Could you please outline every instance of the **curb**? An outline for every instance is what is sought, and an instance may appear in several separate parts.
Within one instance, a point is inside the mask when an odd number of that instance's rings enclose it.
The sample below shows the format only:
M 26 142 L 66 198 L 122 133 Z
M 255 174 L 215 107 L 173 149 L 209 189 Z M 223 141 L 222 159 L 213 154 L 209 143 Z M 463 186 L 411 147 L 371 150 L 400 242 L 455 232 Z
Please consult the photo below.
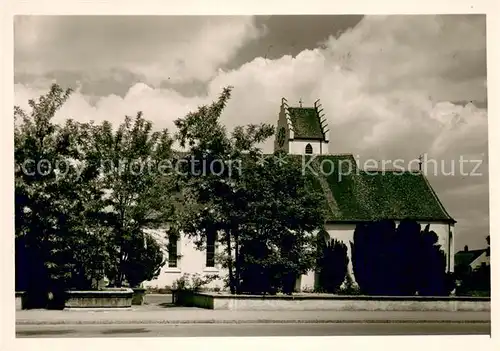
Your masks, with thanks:
M 298 319 L 276 320 L 221 320 L 207 319 L 205 320 L 94 320 L 84 321 L 80 320 L 72 321 L 66 321 L 62 320 L 56 321 L 30 320 L 20 320 L 16 321 L 16 326 L 21 325 L 107 325 L 118 324 L 122 325 L 141 324 L 357 324 L 364 323 L 405 324 L 429 324 L 433 323 L 450 324 L 490 324 L 492 320 L 413 320 L 409 319 L 379 320 L 374 319 L 368 320 L 357 320 L 353 319 L 345 320 L 310 320 Z

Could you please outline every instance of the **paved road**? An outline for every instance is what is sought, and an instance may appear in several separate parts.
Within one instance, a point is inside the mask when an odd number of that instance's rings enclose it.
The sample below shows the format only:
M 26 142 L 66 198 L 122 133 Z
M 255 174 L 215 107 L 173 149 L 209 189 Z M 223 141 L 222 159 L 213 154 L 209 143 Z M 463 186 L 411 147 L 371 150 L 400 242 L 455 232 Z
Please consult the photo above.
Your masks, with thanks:
M 428 334 L 441 335 L 490 335 L 490 323 L 350 323 L 312 324 L 296 324 L 289 323 L 285 324 L 185 324 L 181 325 L 171 324 L 153 324 L 107 325 L 16 325 L 16 337 L 21 338 L 29 337 L 46 338 L 61 337 L 65 338 L 78 337 L 179 337 L 242 336 L 334 336 L 387 335 L 424 335 Z

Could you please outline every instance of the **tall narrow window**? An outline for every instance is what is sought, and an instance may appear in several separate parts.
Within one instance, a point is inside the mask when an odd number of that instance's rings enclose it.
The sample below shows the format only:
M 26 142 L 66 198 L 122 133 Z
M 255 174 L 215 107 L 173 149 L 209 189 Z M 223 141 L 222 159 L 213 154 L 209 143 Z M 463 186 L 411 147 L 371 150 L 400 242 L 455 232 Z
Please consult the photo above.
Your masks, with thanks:
M 206 267 L 215 267 L 215 251 L 216 233 L 211 231 L 207 234 L 206 256 Z
M 312 144 L 307 144 L 305 148 L 305 153 L 307 154 L 311 154 L 313 153 L 313 149 L 311 145 Z
M 176 235 L 171 234 L 168 239 L 168 267 L 171 268 L 176 268 L 178 265 L 178 245 L 179 237 Z

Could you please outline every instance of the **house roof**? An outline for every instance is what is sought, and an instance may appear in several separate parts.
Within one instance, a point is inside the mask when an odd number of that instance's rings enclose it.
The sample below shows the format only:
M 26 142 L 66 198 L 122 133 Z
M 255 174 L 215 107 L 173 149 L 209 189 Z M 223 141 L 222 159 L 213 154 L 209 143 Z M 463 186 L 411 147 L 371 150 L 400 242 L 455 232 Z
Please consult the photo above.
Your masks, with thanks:
M 461 265 L 466 266 L 470 265 L 470 264 L 485 252 L 488 250 L 486 249 L 480 249 L 476 250 L 460 251 L 455 254 L 455 265 L 457 266 Z
M 322 127 L 320 117 L 316 108 L 312 107 L 288 107 L 287 109 L 290 120 L 294 134 L 294 139 L 303 139 L 320 140 L 324 140 L 325 138 L 324 132 Z
M 324 203 L 327 222 L 359 222 L 386 219 L 400 220 L 407 219 L 422 221 L 455 223 L 454 219 L 448 214 L 426 178 L 420 171 L 370 170 L 372 171 L 358 169 L 353 154 L 336 155 L 303 156 L 309 159 L 314 158 L 313 162 L 302 161 L 302 155 L 295 155 L 305 167 L 312 185 L 325 194 Z

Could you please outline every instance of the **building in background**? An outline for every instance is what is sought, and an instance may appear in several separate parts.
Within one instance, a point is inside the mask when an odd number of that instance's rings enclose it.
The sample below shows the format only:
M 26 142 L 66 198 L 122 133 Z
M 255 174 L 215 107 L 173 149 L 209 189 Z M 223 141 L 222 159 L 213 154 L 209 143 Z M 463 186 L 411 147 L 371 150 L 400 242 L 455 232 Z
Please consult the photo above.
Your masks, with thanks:
M 455 259 L 455 267 L 463 267 L 467 266 L 471 272 L 478 268 L 485 264 L 490 265 L 490 257 L 488 248 L 473 250 L 469 250 L 468 246 L 465 246 L 463 250 L 457 252 L 454 257 Z

